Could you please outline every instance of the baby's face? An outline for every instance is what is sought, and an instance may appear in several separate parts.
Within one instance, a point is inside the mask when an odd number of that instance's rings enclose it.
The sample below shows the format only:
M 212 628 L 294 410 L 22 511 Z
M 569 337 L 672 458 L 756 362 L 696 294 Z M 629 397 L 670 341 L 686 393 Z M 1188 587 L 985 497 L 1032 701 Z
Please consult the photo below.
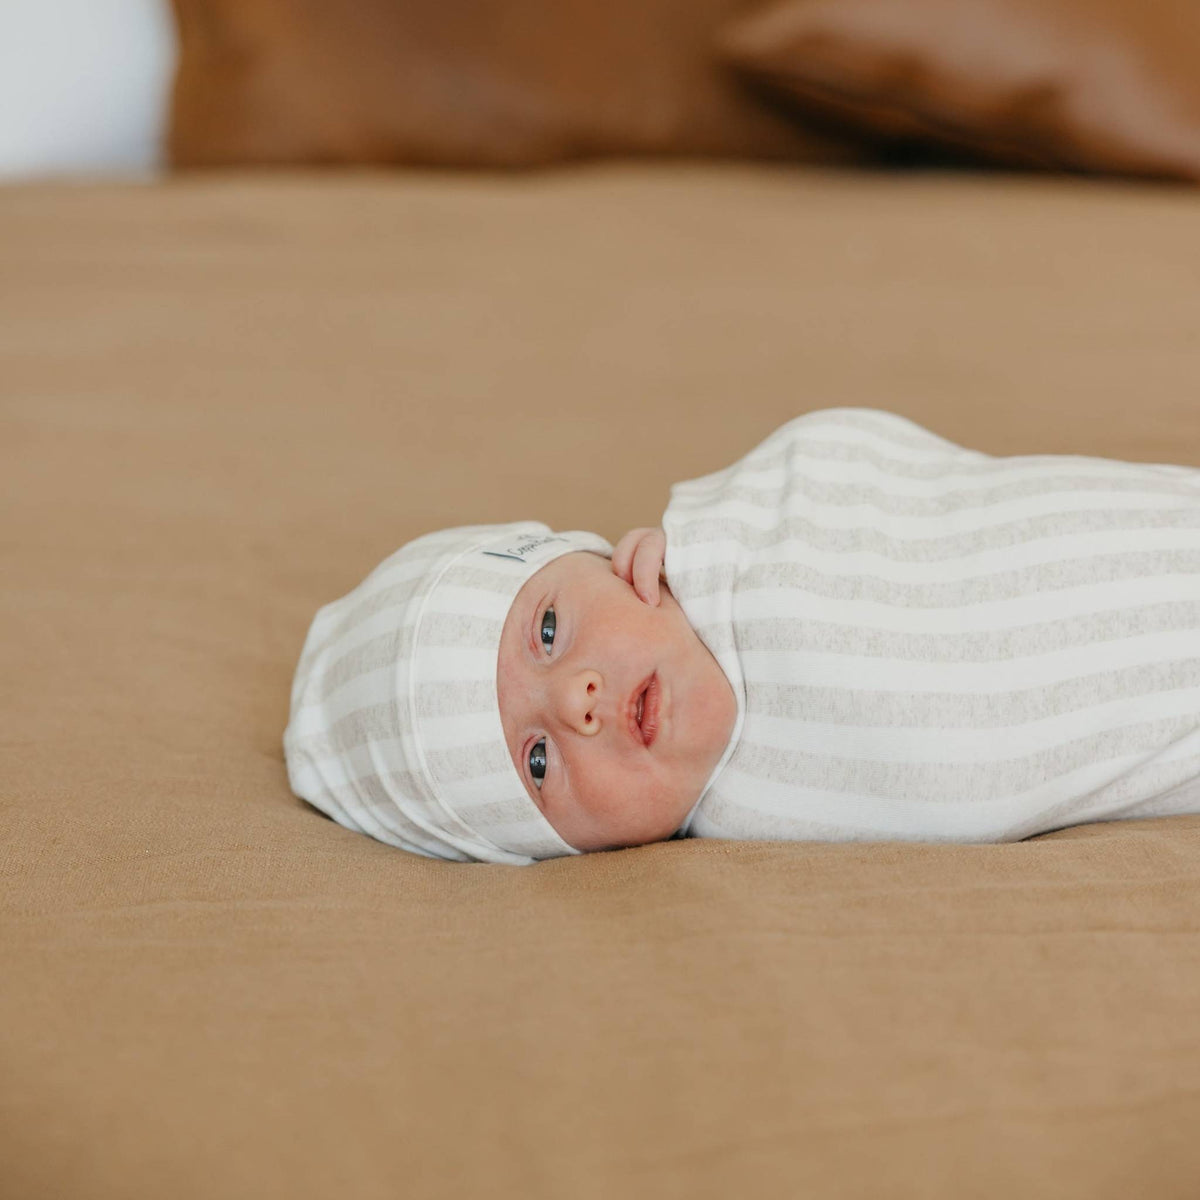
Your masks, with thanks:
M 728 744 L 736 718 L 736 699 L 722 669 L 698 637 L 664 584 L 660 606 L 647 605 L 613 570 L 608 558 L 577 551 L 554 560 L 529 579 L 515 598 L 504 625 L 498 661 L 498 693 L 503 728 L 510 753 L 532 799 L 564 840 L 580 851 L 616 848 L 666 839 L 683 823 Z

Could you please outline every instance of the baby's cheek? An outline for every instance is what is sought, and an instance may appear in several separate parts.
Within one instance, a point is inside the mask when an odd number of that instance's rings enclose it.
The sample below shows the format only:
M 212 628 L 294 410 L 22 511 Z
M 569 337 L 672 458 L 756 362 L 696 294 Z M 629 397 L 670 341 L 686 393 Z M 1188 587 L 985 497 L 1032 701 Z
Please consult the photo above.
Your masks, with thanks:
M 596 754 L 591 755 L 573 789 L 571 799 L 575 806 L 594 818 L 603 819 L 609 817 L 614 810 L 619 810 L 628 794 L 633 773 L 631 764 L 624 760 L 613 748 L 595 745 Z

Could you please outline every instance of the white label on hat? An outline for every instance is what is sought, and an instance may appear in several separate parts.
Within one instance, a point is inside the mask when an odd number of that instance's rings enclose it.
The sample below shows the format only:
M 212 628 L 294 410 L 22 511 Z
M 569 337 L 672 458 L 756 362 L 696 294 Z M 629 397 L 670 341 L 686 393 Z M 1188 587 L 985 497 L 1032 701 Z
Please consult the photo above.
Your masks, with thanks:
M 550 543 L 562 543 L 570 540 L 560 535 L 546 535 L 548 536 L 533 537 L 518 541 L 499 550 L 484 550 L 480 552 L 486 555 L 513 560 L 525 564 L 536 560 L 536 551 L 545 547 Z

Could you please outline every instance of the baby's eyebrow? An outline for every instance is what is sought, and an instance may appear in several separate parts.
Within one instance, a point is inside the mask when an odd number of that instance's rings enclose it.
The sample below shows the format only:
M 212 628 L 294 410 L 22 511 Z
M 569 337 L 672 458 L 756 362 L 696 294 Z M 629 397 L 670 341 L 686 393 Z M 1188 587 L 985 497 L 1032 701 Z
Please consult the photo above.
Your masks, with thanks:
M 539 594 L 539 599 L 531 601 L 529 605 L 529 618 L 527 623 L 529 627 L 529 649 L 532 649 L 534 658 L 538 658 L 538 619 L 540 615 L 539 610 L 544 602 Z
M 536 626 L 538 614 L 537 610 L 540 604 L 540 600 L 532 600 L 529 604 L 530 611 L 526 614 L 524 621 L 527 633 L 526 641 L 528 649 L 536 660 L 537 655 Z

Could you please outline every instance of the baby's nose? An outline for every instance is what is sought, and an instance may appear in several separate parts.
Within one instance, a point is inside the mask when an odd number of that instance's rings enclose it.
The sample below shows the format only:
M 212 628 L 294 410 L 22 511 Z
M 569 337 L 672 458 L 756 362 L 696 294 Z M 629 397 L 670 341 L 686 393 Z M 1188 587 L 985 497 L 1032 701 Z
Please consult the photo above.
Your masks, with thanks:
M 577 672 L 566 681 L 561 703 L 564 721 L 575 731 L 587 736 L 597 734 L 601 727 L 599 708 L 603 687 L 602 676 L 595 670 L 588 669 Z

